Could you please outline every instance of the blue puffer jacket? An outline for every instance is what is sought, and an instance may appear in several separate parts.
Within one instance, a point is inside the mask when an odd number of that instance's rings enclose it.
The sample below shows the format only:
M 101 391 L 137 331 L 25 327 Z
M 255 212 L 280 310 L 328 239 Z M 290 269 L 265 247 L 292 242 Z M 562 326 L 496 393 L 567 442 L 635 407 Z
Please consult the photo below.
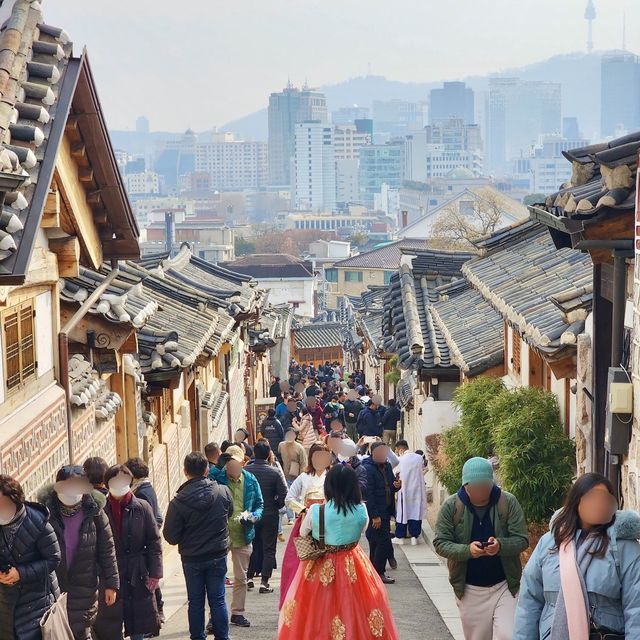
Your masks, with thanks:
M 256 521 L 260 520 L 263 516 L 264 504 L 262 494 L 259 483 L 254 475 L 243 468 L 242 473 L 244 480 L 244 511 L 248 511 L 255 517 Z M 245 527 L 245 540 L 246 544 L 251 544 L 255 537 L 255 524 L 247 524 Z M 228 486 L 229 482 L 226 469 L 222 469 L 215 477 L 215 480 L 222 485 Z
M 640 515 L 631 511 L 618 511 L 614 523 L 609 529 L 610 544 L 603 558 L 593 558 L 585 578 L 591 608 L 594 612 L 594 619 L 597 625 L 625 634 L 627 638 L 640 638 L 640 543 Z M 524 571 L 517 608 L 513 640 L 544 640 L 550 635 L 560 583 L 558 554 L 554 552 L 555 544 L 552 533 L 548 532 L 540 540 Z

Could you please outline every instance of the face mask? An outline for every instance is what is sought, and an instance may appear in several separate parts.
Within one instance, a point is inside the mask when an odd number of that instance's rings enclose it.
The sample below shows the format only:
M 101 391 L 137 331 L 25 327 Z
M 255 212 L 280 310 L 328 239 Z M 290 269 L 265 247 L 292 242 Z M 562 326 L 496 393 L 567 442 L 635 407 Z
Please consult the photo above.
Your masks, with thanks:
M 10 523 L 15 517 L 16 513 L 16 510 L 14 510 L 13 513 L 0 513 L 0 526 L 6 525 Z
M 130 490 L 130 485 L 123 486 L 109 487 L 109 492 L 113 497 L 118 498 L 125 496 Z
M 83 494 L 66 494 L 58 494 L 58 498 L 63 505 L 70 507 L 74 506 L 81 502 Z

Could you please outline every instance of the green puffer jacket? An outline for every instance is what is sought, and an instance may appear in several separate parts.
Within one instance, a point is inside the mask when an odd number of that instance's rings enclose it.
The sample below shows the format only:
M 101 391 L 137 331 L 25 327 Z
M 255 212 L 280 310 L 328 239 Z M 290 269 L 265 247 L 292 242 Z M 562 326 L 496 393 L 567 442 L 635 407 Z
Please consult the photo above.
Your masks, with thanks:
M 441 556 L 447 558 L 449 571 L 449 580 L 457 597 L 461 599 L 464 594 L 466 580 L 467 562 L 471 557 L 470 549 L 473 513 L 463 505 L 459 497 L 455 494 L 449 497 L 442 506 L 437 519 L 434 543 L 436 552 Z M 520 553 L 528 547 L 528 530 L 524 514 L 515 496 L 502 490 L 500 501 L 491 509 L 491 518 L 494 524 L 495 536 L 501 544 L 499 553 L 510 592 L 515 596 L 519 590 L 522 571 Z

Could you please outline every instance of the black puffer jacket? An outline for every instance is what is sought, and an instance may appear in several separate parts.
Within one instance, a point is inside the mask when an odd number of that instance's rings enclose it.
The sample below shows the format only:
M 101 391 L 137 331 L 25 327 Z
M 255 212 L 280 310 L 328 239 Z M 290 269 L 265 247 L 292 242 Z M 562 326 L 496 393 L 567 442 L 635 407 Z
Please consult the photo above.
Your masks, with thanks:
M 268 441 L 273 452 L 277 455 L 279 444 L 284 441 L 284 430 L 280 420 L 274 417 L 268 417 L 264 419 L 259 428 L 259 433 Z
M 105 589 L 119 589 L 119 581 L 113 537 L 107 516 L 91 495 L 84 495 L 82 503 L 83 519 L 80 529 L 79 545 L 71 566 L 67 567 L 64 537 L 64 519 L 60 510 L 60 502 L 53 491 L 46 501 L 51 514 L 51 523 L 59 541 L 62 559 L 56 571 L 61 591 L 67 593 L 67 606 L 70 625 L 76 640 L 86 640 L 88 630 L 94 622 L 97 612 L 98 582 L 98 573 Z
M 228 520 L 233 512 L 232 498 L 228 488 L 203 477 L 189 479 L 178 490 L 168 507 L 163 530 L 164 537 L 169 544 L 177 544 L 183 561 L 192 562 L 199 562 L 226 555 L 229 547 Z
M 20 580 L 16 586 L 11 587 L 0 584 L 0 636 L 4 640 L 41 640 L 39 621 L 58 596 L 59 592 L 55 569 L 60 561 L 60 550 L 56 536 L 50 523 L 48 510 L 40 504 L 28 502 L 25 505 L 26 513 L 8 548 L 0 525 L 0 559 L 16 567 L 20 575 Z
M 261 489 L 264 505 L 263 518 L 266 516 L 277 516 L 279 511 L 285 504 L 285 500 L 288 490 L 283 474 L 279 471 L 277 467 L 271 466 L 264 460 L 256 459 L 247 464 L 245 469 L 256 477 Z
M 112 640 L 120 638 L 123 622 L 126 636 L 137 634 L 158 634 L 160 629 L 155 594 L 147 590 L 146 581 L 148 577 L 161 578 L 163 574 L 161 541 L 155 518 L 150 504 L 133 496 L 130 503 L 124 507 L 122 514 L 122 527 L 121 536 L 116 533 L 112 510 L 112 504 L 109 499 L 105 508 L 114 535 L 120 580 L 120 590 L 116 604 L 108 608 L 103 602 L 99 602 L 98 616 L 93 631 L 98 640 Z

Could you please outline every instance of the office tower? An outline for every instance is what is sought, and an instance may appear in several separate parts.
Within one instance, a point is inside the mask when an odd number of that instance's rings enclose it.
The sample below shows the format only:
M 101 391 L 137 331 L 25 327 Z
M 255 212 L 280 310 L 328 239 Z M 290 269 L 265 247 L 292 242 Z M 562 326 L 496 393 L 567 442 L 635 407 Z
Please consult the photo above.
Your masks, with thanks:
M 640 129 L 640 59 L 635 55 L 624 51 L 603 55 L 601 66 L 601 133 L 602 137 L 615 136 Z
M 559 134 L 561 130 L 561 84 L 537 81 L 532 82 L 522 81 L 517 78 L 499 77 L 490 79 L 490 83 L 486 119 L 486 164 L 491 171 L 500 173 L 506 170 L 511 160 L 528 154 L 542 134 Z
M 369 109 L 365 107 L 360 107 L 356 105 L 350 107 L 343 107 L 331 113 L 331 120 L 334 125 L 354 124 L 356 120 L 367 119 L 369 118 Z
M 274 186 L 291 187 L 293 180 L 291 169 L 295 148 L 295 128 L 298 123 L 305 121 L 318 121 L 326 124 L 328 117 L 326 99 L 323 93 L 304 86 L 301 90 L 289 84 L 282 92 L 271 94 L 269 99 L 268 116 L 268 160 L 269 184 Z
M 442 88 L 432 89 L 430 93 L 429 122 L 431 125 L 454 118 L 461 119 L 466 124 L 471 124 L 475 122 L 474 109 L 474 94 L 472 89 L 466 86 L 465 82 L 444 82 Z
M 387 139 L 399 136 L 403 136 L 410 132 L 420 130 L 424 126 L 425 120 L 426 103 L 416 103 L 397 99 L 385 101 L 373 100 L 373 119 L 375 127 L 376 135 Z
M 396 189 L 400 187 L 402 182 L 404 158 L 404 146 L 403 141 L 394 141 L 383 145 L 368 145 L 360 148 L 359 169 L 359 176 L 361 201 L 369 206 L 373 205 L 375 195 L 380 192 L 383 184 L 387 184 L 391 188 Z
M 295 205 L 298 210 L 325 211 L 330 212 L 336 209 L 336 181 L 335 158 L 333 139 L 333 128 L 325 122 L 315 120 L 298 123 L 295 127 Z

